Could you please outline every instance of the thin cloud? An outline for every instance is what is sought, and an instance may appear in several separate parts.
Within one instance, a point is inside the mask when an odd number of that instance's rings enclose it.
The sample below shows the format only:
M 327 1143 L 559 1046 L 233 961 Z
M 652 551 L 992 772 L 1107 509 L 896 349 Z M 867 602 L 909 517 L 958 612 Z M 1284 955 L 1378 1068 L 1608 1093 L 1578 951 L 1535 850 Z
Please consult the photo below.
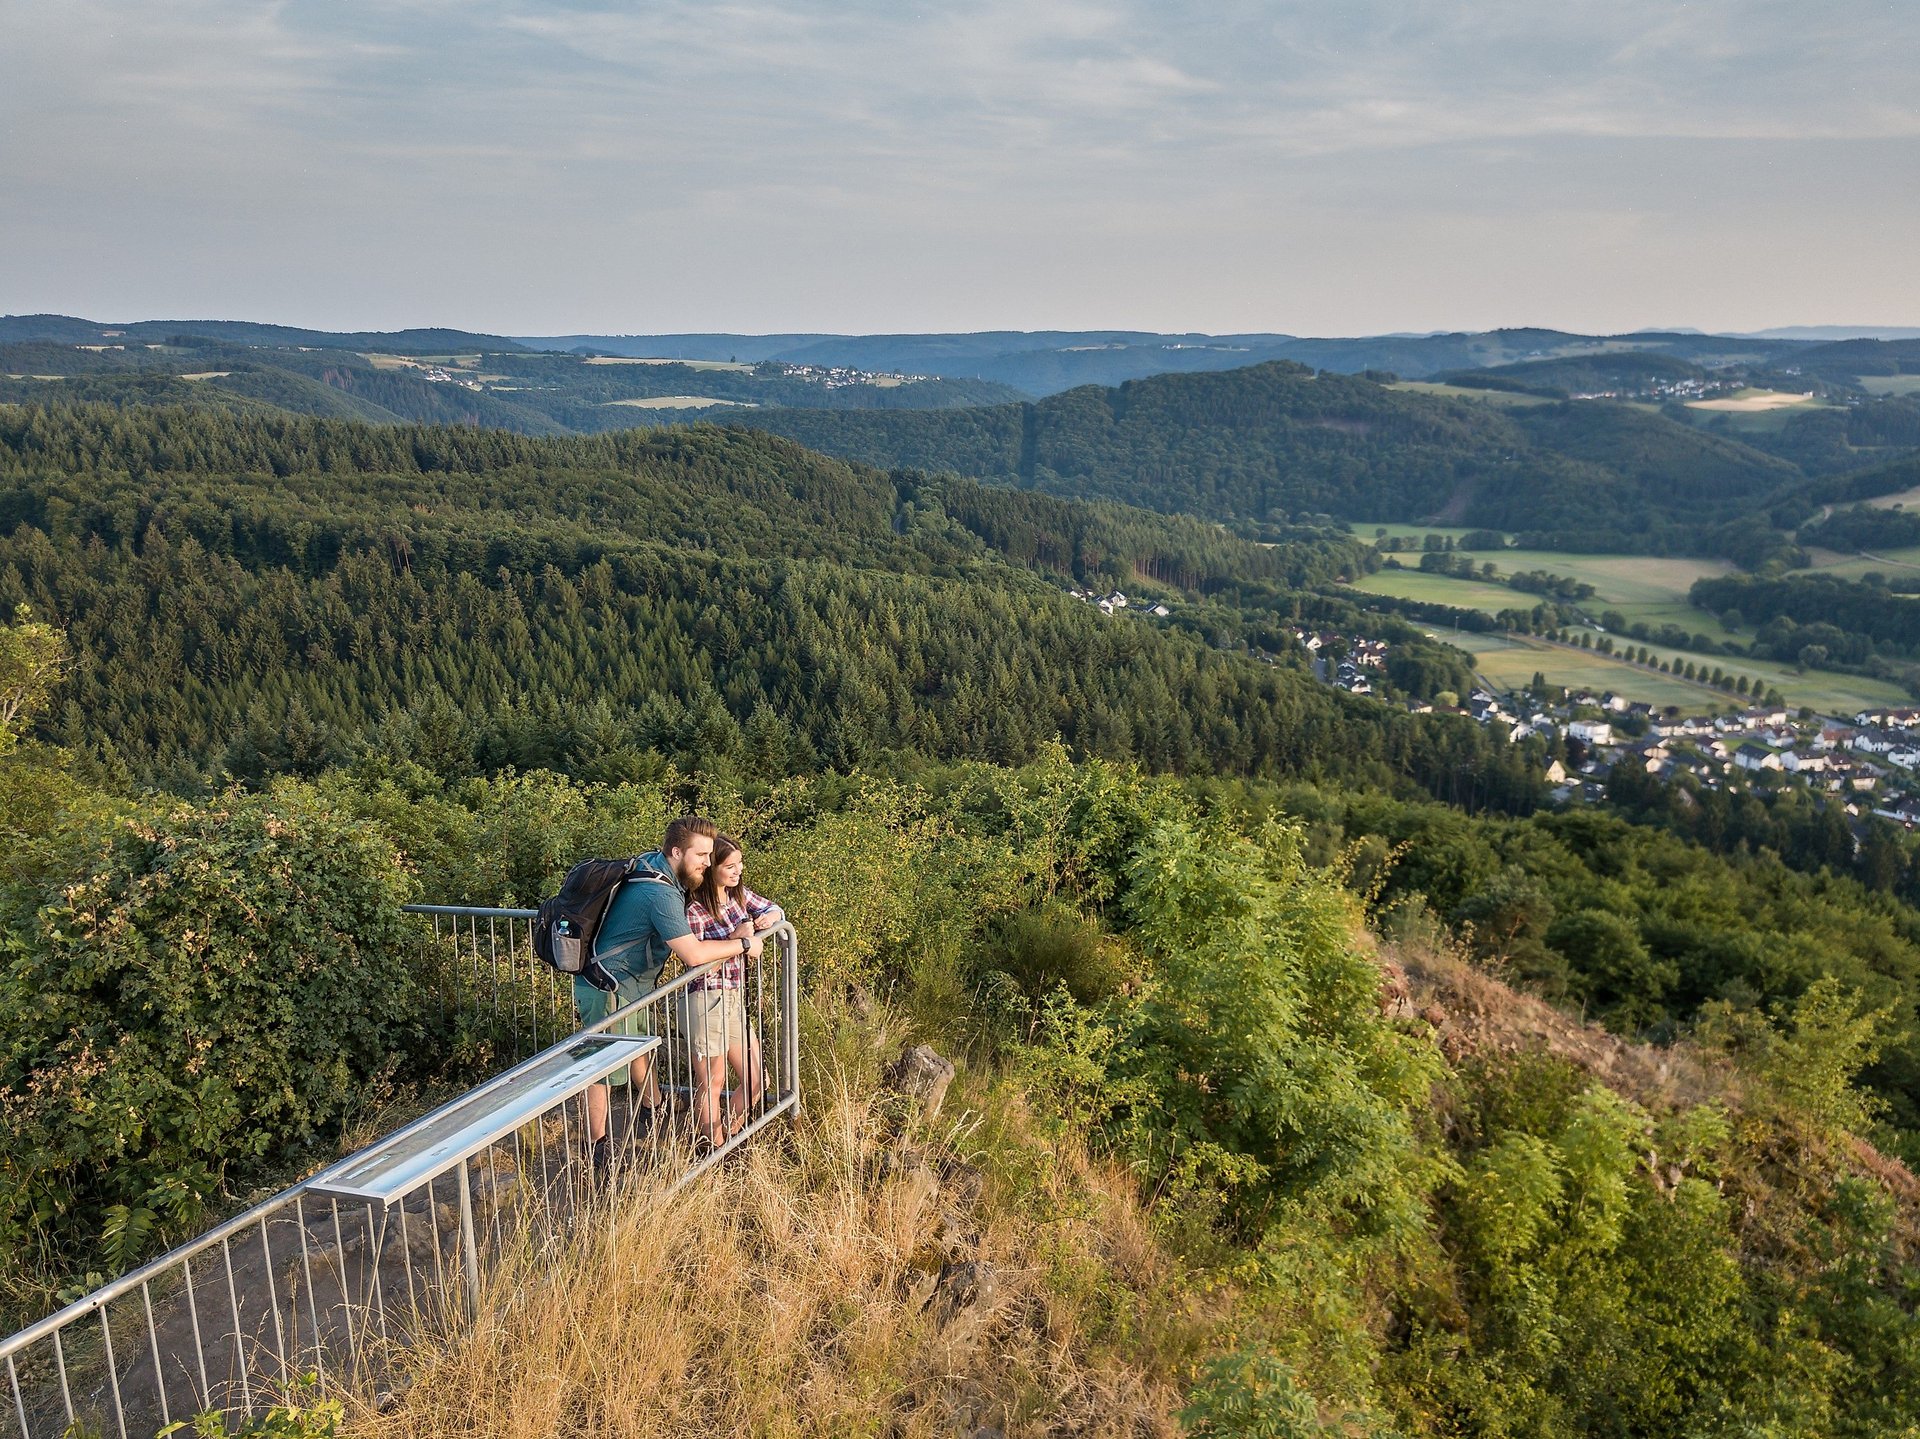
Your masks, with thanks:
M 231 312 L 291 293 L 343 323 L 381 323 L 401 310 L 497 329 L 625 328 L 645 314 L 664 326 L 896 328 L 918 323 L 1164 323 L 1170 328 L 1406 328 L 1522 316 L 1489 309 L 1555 301 L 1547 269 L 1525 294 L 1425 261 L 1414 237 L 1473 234 L 1497 274 L 1508 256 L 1552 246 L 1583 280 L 1578 308 L 1619 312 L 1692 266 L 1705 307 L 1739 308 L 1723 257 L 1804 240 L 1810 194 L 1857 255 L 1848 273 L 1804 265 L 1739 318 L 1767 324 L 1777 305 L 1920 308 L 1902 249 L 1920 204 L 1907 185 L 1920 135 L 1920 6 L 1849 0 L 1820 14 L 1776 0 L 1552 6 L 1528 0 L 1146 3 L 1141 0 L 968 0 L 915 12 L 890 3 L 582 3 L 578 0 L 181 0 L 161 7 L 124 0 L 0 0 L 11 65 L 0 103 L 0 180 L 11 200 L 0 226 L 15 278 L 0 307 Z M 1398 267 L 1368 280 L 1344 222 L 1403 236 Z M 530 254 L 566 257 L 506 289 L 498 277 Z M 1434 315 L 1437 283 L 1469 314 Z M 1772 209 L 1776 229 L 1756 235 L 1750 218 Z

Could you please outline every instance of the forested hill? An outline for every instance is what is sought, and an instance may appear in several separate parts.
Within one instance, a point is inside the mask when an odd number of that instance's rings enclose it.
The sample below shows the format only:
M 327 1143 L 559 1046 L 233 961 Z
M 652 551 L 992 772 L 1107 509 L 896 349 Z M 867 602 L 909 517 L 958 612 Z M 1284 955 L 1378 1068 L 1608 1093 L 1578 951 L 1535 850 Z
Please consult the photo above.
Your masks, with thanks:
M 375 748 L 414 758 L 441 753 L 448 770 L 550 767 L 614 779 L 650 773 L 662 754 L 763 775 L 854 764 L 883 749 L 1018 762 L 1060 736 L 1078 751 L 1180 772 L 1339 774 L 1525 809 L 1538 785 L 1528 759 L 1463 719 L 1407 713 L 1331 690 L 1307 676 L 1133 615 L 1108 616 L 1066 594 L 1063 581 L 1288 587 L 1330 579 L 1356 563 L 1351 541 L 1331 537 L 1262 550 L 1195 521 L 859 469 L 765 436 L 711 428 L 552 441 L 465 430 L 410 430 L 184 411 L 0 411 L 0 611 L 24 604 L 64 629 L 77 657 L 49 736 L 110 768 L 182 788 L 320 767 Z
M 55 338 L 0 321 L 0 403 L 154 405 L 197 407 L 246 414 L 286 413 L 384 423 L 465 424 L 532 434 L 595 433 L 657 424 L 663 414 L 696 414 L 732 406 L 937 408 L 948 405 L 1000 403 L 1019 398 L 1019 391 L 983 380 L 834 371 L 784 364 L 655 362 L 587 354 L 528 353 L 511 343 L 446 330 L 316 337 L 259 326 L 216 326 L 214 335 L 160 331 L 153 340 L 136 340 L 115 329 L 107 342 L 79 340 L 55 325 Z
M 1790 463 L 1659 415 L 1613 404 L 1539 404 L 1513 410 L 1398 389 L 1366 377 L 1334 375 L 1282 361 L 1214 374 L 1158 376 L 1108 389 L 1088 387 L 1029 403 L 950 411 L 831 414 L 762 410 L 723 421 L 785 435 L 822 451 L 873 464 L 942 470 L 1059 494 L 1100 497 L 1227 521 L 1272 522 L 1305 512 L 1373 522 L 1433 518 L 1533 534 L 1580 548 L 1676 548 L 1697 543 L 1699 529 L 1747 514 L 1762 499 L 1805 478 Z

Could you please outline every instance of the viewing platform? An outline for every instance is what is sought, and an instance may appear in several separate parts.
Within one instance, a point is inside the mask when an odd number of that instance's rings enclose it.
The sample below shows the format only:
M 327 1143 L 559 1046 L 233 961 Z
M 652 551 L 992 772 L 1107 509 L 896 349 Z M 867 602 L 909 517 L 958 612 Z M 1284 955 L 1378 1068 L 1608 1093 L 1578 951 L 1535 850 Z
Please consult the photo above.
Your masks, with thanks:
M 704 1144 L 692 1121 L 695 1057 L 679 1020 L 684 994 L 728 961 L 692 968 L 595 1024 L 578 1030 L 568 989 L 531 952 L 531 909 L 412 905 L 456 959 L 441 1000 L 450 1014 L 464 1011 L 507 1066 L 486 1081 L 129 1273 L 106 1283 L 0 1342 L 10 1423 L 24 1439 L 56 1439 L 73 1431 L 145 1439 L 167 1424 L 213 1410 L 235 1418 L 268 1409 L 310 1374 L 324 1391 L 378 1376 L 386 1356 L 423 1334 L 457 1328 L 476 1310 L 490 1270 L 508 1253 L 561 1246 L 588 1213 L 629 1182 L 673 1189 L 704 1173 L 798 1108 L 798 944 L 790 923 L 767 931 L 762 956 L 743 962 L 744 1023 L 759 1037 L 765 1088 L 747 1104 L 741 1129 L 715 1148 Z M 649 1063 L 662 1091 L 664 1118 L 640 1125 L 621 1084 L 610 1104 L 610 1165 L 596 1176 L 587 1143 L 588 1091 L 638 1061 Z

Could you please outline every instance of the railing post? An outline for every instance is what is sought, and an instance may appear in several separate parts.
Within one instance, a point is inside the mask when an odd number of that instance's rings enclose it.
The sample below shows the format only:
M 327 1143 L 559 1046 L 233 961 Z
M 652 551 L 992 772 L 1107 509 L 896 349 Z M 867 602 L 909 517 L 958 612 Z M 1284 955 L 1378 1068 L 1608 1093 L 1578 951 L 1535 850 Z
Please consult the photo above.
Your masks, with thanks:
M 785 959 L 783 982 L 784 1038 L 788 1082 L 793 1097 L 795 1114 L 800 1113 L 804 1104 L 799 1067 L 799 988 L 798 977 L 799 963 L 797 933 L 789 924 L 785 929 L 785 937 L 782 948 Z
M 463 1159 L 460 1164 L 459 1217 L 464 1266 L 467 1272 L 467 1288 L 470 1317 L 477 1317 L 480 1305 L 480 1276 L 473 1214 L 471 1184 L 471 1161 Z

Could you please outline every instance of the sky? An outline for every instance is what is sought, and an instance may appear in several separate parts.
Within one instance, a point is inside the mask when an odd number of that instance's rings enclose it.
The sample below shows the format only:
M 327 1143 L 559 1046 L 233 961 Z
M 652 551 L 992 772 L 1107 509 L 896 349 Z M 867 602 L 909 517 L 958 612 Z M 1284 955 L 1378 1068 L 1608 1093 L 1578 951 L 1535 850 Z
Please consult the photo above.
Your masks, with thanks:
M 1341 335 L 1537 324 L 1596 333 L 1666 325 L 1737 331 L 1792 324 L 1920 325 L 1920 4 L 1910 0 L 1270 0 L 982 0 L 771 3 L 767 0 L 0 0 L 0 313 L 62 312 L 96 319 L 243 318 L 348 330 L 436 324 L 507 334 L 1108 328 Z

